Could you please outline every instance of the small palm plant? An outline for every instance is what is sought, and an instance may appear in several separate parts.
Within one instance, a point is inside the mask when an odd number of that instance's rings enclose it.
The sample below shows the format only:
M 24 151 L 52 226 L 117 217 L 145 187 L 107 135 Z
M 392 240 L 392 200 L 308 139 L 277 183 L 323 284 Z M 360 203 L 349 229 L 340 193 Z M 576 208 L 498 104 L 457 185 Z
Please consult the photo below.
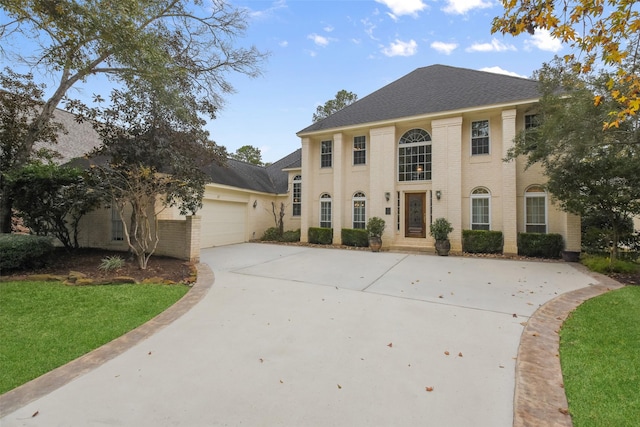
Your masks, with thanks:
M 124 259 L 117 255 L 115 256 L 109 256 L 102 259 L 100 264 L 98 268 L 104 271 L 116 271 L 122 268 L 125 263 Z

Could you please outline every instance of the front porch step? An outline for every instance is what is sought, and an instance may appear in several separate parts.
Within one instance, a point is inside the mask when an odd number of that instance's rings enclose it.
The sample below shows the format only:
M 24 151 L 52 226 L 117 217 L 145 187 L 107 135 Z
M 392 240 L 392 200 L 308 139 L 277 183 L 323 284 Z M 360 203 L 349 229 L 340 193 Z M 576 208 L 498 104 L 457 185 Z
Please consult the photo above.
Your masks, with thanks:
M 389 246 L 389 251 L 394 252 L 410 253 L 429 254 L 435 254 L 435 247 L 428 247 L 416 245 L 406 244 L 395 244 Z

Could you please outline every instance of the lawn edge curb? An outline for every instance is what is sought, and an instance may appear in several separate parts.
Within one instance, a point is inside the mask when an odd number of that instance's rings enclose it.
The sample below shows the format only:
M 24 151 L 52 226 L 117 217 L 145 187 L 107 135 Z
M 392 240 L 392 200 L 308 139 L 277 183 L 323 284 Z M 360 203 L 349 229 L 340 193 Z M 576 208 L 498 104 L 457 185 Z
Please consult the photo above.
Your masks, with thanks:
M 196 265 L 197 271 L 197 281 L 183 297 L 163 312 L 133 330 L 94 350 L 16 388 L 0 395 L 0 418 L 4 417 L 22 407 L 48 394 L 121 354 L 135 345 L 167 326 L 187 312 L 207 294 L 214 282 L 214 273 L 207 264 L 200 263 Z
M 572 427 L 573 423 L 568 411 L 568 403 L 565 392 L 559 354 L 559 331 L 569 314 L 585 301 L 615 289 L 625 286 L 607 276 L 592 272 L 580 264 L 571 264 L 574 268 L 594 278 L 596 283 L 561 295 L 539 307 L 529 320 L 522 333 L 517 356 L 514 399 L 514 427 L 536 426 L 541 427 Z

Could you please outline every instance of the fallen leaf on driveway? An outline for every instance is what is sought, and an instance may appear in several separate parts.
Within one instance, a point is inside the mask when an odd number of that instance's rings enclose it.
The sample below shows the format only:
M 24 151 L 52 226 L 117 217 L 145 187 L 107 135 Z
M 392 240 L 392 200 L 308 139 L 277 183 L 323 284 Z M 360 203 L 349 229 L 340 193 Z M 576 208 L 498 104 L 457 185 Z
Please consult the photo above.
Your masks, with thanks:
M 35 417 L 39 415 L 39 410 L 38 410 L 34 413 L 33 413 L 31 417 L 33 417 L 31 418 Z
M 464 357 L 463 356 L 462 352 L 459 352 L 458 356 L 460 357 Z
M 342 389 L 342 386 L 339 384 L 337 384 L 338 389 Z
M 427 386 L 426 388 L 425 386 L 425 390 L 428 392 L 432 392 L 434 389 L 435 388 L 431 386 Z
M 558 408 L 559 412 L 565 415 L 569 415 L 569 410 L 566 408 Z
M 445 351 L 444 354 L 448 356 L 450 354 L 449 351 Z
M 392 346 L 393 348 L 393 345 L 391 341 L 389 344 L 386 345 L 391 348 Z
M 518 317 L 516 313 L 515 312 L 512 316 L 513 318 L 517 318 Z

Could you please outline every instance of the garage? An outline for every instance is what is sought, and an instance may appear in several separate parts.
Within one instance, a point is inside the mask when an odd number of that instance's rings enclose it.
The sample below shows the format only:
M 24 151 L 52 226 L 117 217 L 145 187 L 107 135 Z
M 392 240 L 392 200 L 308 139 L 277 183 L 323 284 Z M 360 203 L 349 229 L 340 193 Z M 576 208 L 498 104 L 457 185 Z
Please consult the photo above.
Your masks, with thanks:
M 246 214 L 247 204 L 240 202 L 233 202 L 204 199 L 202 209 L 197 213 L 202 216 L 201 231 L 201 247 L 204 248 L 239 243 L 244 242 L 246 233 Z

